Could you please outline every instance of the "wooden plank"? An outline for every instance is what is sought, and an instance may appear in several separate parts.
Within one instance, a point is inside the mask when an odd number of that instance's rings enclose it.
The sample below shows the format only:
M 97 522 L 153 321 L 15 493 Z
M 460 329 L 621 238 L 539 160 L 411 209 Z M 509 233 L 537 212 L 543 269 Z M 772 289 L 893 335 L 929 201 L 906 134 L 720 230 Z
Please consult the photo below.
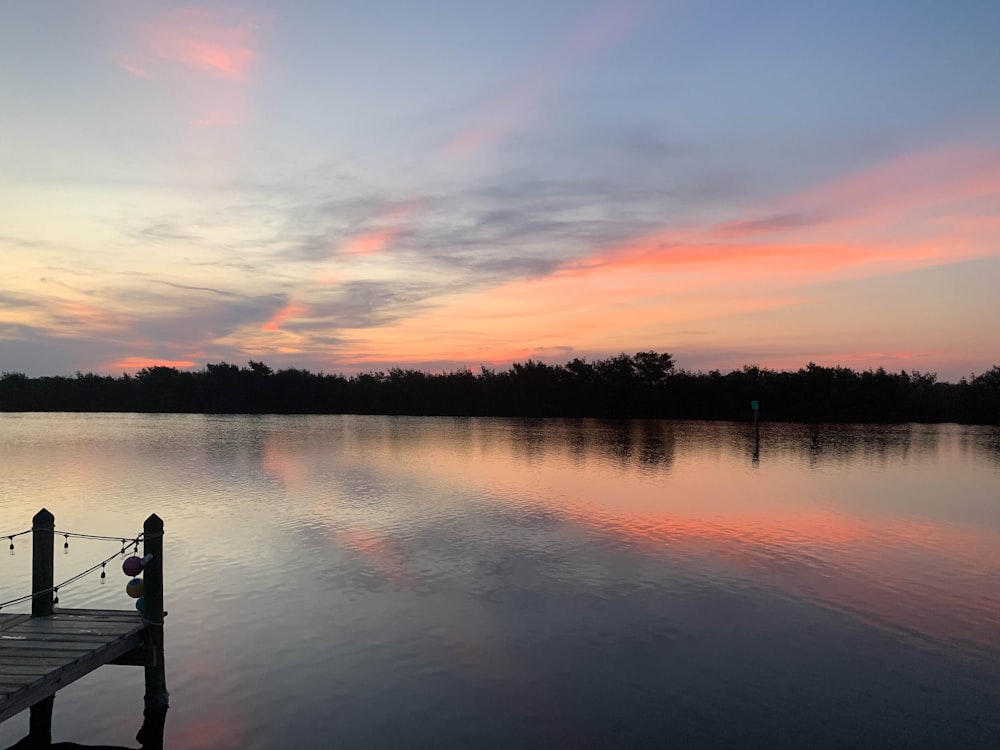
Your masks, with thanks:
M 40 622 L 33 620 L 8 628 L 3 635 L 18 635 L 32 633 L 91 633 L 97 635 L 104 635 L 116 633 L 126 633 L 130 630 L 137 630 L 143 626 L 141 622 L 95 622 L 91 620 L 78 620 L 74 622 Z
M 19 624 L 19 623 L 30 619 L 30 615 L 26 613 L 0 613 L 0 633 L 2 633 L 3 629 Z
M 43 647 L 47 644 L 51 644 L 56 647 L 60 644 L 88 644 L 96 646 L 106 642 L 109 638 L 91 634 L 46 634 L 41 637 L 34 637 L 30 638 L 24 637 L 12 638 L 0 642 L 0 652 L 7 648 L 15 648 L 29 643 Z
M 63 620 L 71 620 L 78 619 L 98 621 L 113 621 L 140 620 L 141 616 L 135 611 L 130 612 L 126 611 L 103 611 L 86 612 L 66 611 L 64 610 L 49 617 L 43 618 L 35 618 L 42 622 L 57 622 Z
M 74 660 L 59 656 L 12 656 L 4 659 L 5 665 L 16 666 L 24 666 L 39 665 L 47 668 L 47 671 L 51 671 L 61 668 Z
M 43 664 L 5 664 L 0 667 L 0 679 L 4 679 L 15 676 L 20 677 L 44 677 L 48 670 Z
M 90 652 L 66 666 L 34 682 L 29 689 L 22 689 L 0 701 L 0 723 L 42 699 L 54 694 L 57 690 L 79 679 L 100 666 L 126 653 L 136 646 L 136 640 L 131 638 L 120 638 L 104 647 Z
M 72 659 L 78 654 L 85 653 L 105 647 L 109 644 L 121 641 L 127 643 L 138 644 L 142 643 L 142 633 L 134 633 L 98 642 L 80 643 L 41 643 L 34 641 L 23 642 L 17 646 L 6 645 L 0 648 L 0 658 L 5 664 L 20 658 L 30 657 Z
M 5 705 L 16 694 L 23 690 L 29 692 L 32 685 L 37 683 L 40 678 L 32 678 L 24 675 L 20 681 L 15 679 L 5 680 L 0 685 L 0 706 Z
M 123 632 L 104 634 L 82 633 L 64 633 L 51 635 L 45 638 L 20 638 L 0 641 L 0 652 L 9 649 L 15 649 L 27 647 L 51 648 L 56 650 L 63 647 L 73 647 L 90 645 L 95 646 L 120 638 L 129 636 L 136 633 L 141 633 L 143 630 L 132 630 Z
M 9 643 L 15 643 L 22 640 L 30 640 L 47 638 L 51 639 L 70 638 L 76 637 L 105 639 L 141 630 L 143 625 L 137 624 L 97 627 L 87 627 L 59 624 L 52 627 L 35 627 L 21 626 L 7 633 L 5 637 L 0 638 L 0 644 Z
M 87 646 L 72 648 L 59 648 L 55 649 L 26 646 L 18 649 L 6 649 L 0 650 L 0 656 L 4 661 L 8 659 L 57 658 L 68 662 L 74 660 L 104 645 Z
M 22 614 L 13 615 L 0 613 L 0 632 L 15 627 L 20 627 L 32 622 L 43 623 L 54 623 L 115 624 L 142 623 L 142 616 L 135 611 L 62 611 L 52 616 L 41 618 L 31 618 L 30 615 Z
M 20 614 L 5 614 L 0 619 L 0 722 L 43 699 L 102 665 L 129 656 L 135 661 L 135 651 L 144 644 L 145 627 L 138 613 L 121 610 L 59 610 L 53 616 L 38 618 Z
M 26 688 L 38 680 L 34 679 L 26 677 L 24 679 L 18 680 L 6 680 L 0 683 L 0 695 L 6 696 L 10 694 Z
M 23 632 L 16 637 L 5 638 L 0 641 L 0 649 L 9 647 L 14 648 L 28 643 L 39 644 L 80 643 L 84 644 L 91 642 L 101 643 L 119 637 L 123 637 L 135 632 L 141 632 L 141 628 L 133 628 L 126 630 L 120 630 L 108 633 L 99 633 L 72 631 L 62 631 L 32 634 Z

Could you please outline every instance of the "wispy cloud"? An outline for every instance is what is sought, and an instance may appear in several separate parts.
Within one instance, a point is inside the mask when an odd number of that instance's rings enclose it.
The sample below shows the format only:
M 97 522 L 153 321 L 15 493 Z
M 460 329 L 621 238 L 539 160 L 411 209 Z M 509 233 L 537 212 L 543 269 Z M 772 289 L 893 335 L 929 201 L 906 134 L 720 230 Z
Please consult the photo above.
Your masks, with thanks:
M 278 331 L 286 321 L 299 316 L 307 314 L 310 310 L 306 306 L 295 304 L 290 302 L 278 310 L 261 326 L 261 330 L 266 331 Z
M 229 82 L 245 82 L 258 55 L 259 19 L 233 9 L 185 8 L 174 8 L 161 12 L 156 19 L 138 22 L 134 27 L 135 40 L 111 56 L 115 63 L 133 75 L 145 79 L 152 79 L 185 71 Z
M 507 91 L 490 101 L 470 118 L 470 123 L 451 138 L 442 149 L 444 155 L 454 158 L 463 158 L 496 144 L 526 125 L 539 103 L 570 75 L 605 50 L 620 42 L 642 19 L 642 7 L 637 2 L 607 2 L 590 14 L 584 17 L 561 38 L 554 41 L 544 57 L 531 66 L 521 79 Z
M 997 154 L 982 151 L 977 157 L 951 158 L 946 150 L 898 158 L 769 202 L 758 213 L 724 222 L 686 223 L 613 241 L 541 268 L 535 277 L 512 278 L 501 285 L 458 292 L 415 316 L 365 334 L 373 350 L 391 350 L 403 357 L 426 359 L 429 352 L 473 363 L 487 351 L 544 351 L 569 339 L 583 338 L 613 351 L 636 339 L 655 344 L 697 321 L 718 337 L 720 325 L 733 332 L 734 321 L 762 311 L 811 309 L 817 288 L 836 282 L 910 273 L 925 268 L 1000 255 L 1000 249 L 976 234 L 1000 206 L 1000 184 L 993 180 Z M 798 325 L 785 313 L 785 331 L 805 333 L 809 315 L 800 315 Z M 945 170 L 925 170 L 933 164 L 948 164 Z M 575 247 L 593 247 L 583 237 Z
M 111 60 L 122 69 L 149 84 L 164 87 L 174 99 L 176 108 L 190 112 L 189 123 L 193 128 L 215 128 L 236 125 L 246 120 L 250 113 L 248 88 L 259 57 L 262 18 L 235 8 L 187 8 L 162 9 L 153 15 L 131 23 L 118 49 L 111 53 Z
M 498 144 L 526 126 L 544 98 L 552 93 L 559 84 L 601 52 L 619 42 L 637 25 L 641 17 L 641 6 L 636 2 L 618 1 L 605 3 L 583 18 L 560 39 L 555 40 L 543 58 L 530 67 L 526 74 L 507 91 L 487 103 L 470 117 L 469 124 L 457 132 L 441 147 L 439 158 L 457 162 L 468 158 Z M 373 231 L 359 234 L 345 245 L 345 252 L 364 253 L 383 251 L 389 248 L 393 240 L 406 232 L 409 221 L 420 215 L 418 209 L 426 208 L 426 201 L 410 200 L 377 216 L 374 221 L 382 227 Z

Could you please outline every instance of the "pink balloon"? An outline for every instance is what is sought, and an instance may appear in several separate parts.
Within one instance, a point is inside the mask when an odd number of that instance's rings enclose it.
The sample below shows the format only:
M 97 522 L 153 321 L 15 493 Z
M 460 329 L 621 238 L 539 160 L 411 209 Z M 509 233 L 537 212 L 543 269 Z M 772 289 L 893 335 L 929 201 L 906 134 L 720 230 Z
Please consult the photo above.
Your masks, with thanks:
M 128 576 L 133 577 L 139 574 L 143 568 L 141 559 L 135 556 L 133 556 L 126 559 L 123 563 L 123 571 Z

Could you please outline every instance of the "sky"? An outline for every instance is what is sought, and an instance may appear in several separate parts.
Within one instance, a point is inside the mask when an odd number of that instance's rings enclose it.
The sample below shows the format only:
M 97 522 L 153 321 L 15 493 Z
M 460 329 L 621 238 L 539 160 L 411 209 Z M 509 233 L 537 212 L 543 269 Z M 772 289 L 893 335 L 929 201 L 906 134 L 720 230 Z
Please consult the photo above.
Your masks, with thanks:
M 747 364 L 794 370 L 807 364 L 931 372 L 950 382 L 1000 363 L 1000 4 L 993 0 L 841 0 L 835 3 L 794 0 L 509 0 L 505 3 L 293 0 L 195 4 L 136 0 L 6 2 L 0 12 L 0 371 L 40 376 L 91 372 L 115 375 L 157 365 L 196 369 L 221 361 L 346 374 L 399 367 L 438 372 L 534 359 L 555 364 L 649 350 L 671 353 L 682 369 L 731 371 Z

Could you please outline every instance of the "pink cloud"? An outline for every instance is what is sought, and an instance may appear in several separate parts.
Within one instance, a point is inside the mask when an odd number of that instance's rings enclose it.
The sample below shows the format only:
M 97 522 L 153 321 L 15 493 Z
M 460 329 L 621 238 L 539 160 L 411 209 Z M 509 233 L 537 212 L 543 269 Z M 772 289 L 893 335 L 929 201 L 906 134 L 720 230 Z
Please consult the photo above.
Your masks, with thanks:
M 426 202 L 421 199 L 412 199 L 393 205 L 379 215 L 376 220 L 380 227 L 360 234 L 347 241 L 341 248 L 342 253 L 352 255 L 367 255 L 387 250 L 395 239 L 405 231 L 407 220 L 415 214 Z
M 191 126 L 197 128 L 225 127 L 244 122 L 250 111 L 248 89 L 259 54 L 260 23 L 257 18 L 233 9 L 175 8 L 160 12 L 152 18 L 131 23 L 124 31 L 127 40 L 110 56 L 114 63 L 137 78 L 155 83 L 175 99 L 174 108 L 185 113 Z
M 116 370 L 137 370 L 159 366 L 181 368 L 193 367 L 195 362 L 188 360 L 173 360 L 158 358 L 139 356 L 131 356 L 116 361 L 101 369 Z
M 276 331 L 280 330 L 283 324 L 288 320 L 304 314 L 308 312 L 308 308 L 294 303 L 289 303 L 275 313 L 260 329 L 264 331 Z
M 389 245 L 402 231 L 400 227 L 392 227 L 362 234 L 348 241 L 343 247 L 342 252 L 346 254 L 359 255 L 367 255 L 385 250 Z
M 617 351 L 644 340 L 651 346 L 710 346 L 724 336 L 741 340 L 746 350 L 769 352 L 763 364 L 801 367 L 804 347 L 826 362 L 875 366 L 884 361 L 934 369 L 950 351 L 939 333 L 918 344 L 896 328 L 898 321 L 879 320 L 880 327 L 860 313 L 831 327 L 820 312 L 840 303 L 846 287 L 835 283 L 907 272 L 1000 255 L 994 239 L 1000 198 L 998 154 L 940 150 L 889 161 L 781 198 L 728 222 L 673 227 L 620 240 L 564 265 L 547 275 L 456 296 L 395 325 L 365 331 L 369 350 L 390 351 L 401 361 L 499 362 L 532 356 L 560 343 L 585 341 L 591 351 Z M 799 353 L 785 362 L 776 361 L 791 343 Z M 765 318 L 773 325 L 767 332 L 756 326 L 753 320 Z M 955 321 L 942 321 L 942 329 L 953 330 Z M 815 342 L 818 329 L 824 331 L 821 344 Z
M 258 22 L 234 11 L 212 10 L 200 8 L 175 8 L 165 12 L 155 20 L 140 24 L 134 30 L 137 44 L 126 53 L 116 53 L 112 59 L 124 69 L 138 77 L 149 78 L 151 68 L 180 68 L 219 79 L 240 82 L 245 81 L 257 57 Z
M 1000 153 L 961 145 L 944 145 L 932 149 L 903 155 L 834 180 L 789 198 L 787 202 L 790 206 L 824 207 L 828 211 L 844 217 L 871 217 L 883 222 L 936 206 L 955 206 L 978 198 L 1000 196 Z
M 557 273 L 581 276 L 630 268 L 654 271 L 711 272 L 717 280 L 736 281 L 739 277 L 796 278 L 803 281 L 885 274 L 998 254 L 998 247 L 981 239 L 996 227 L 996 217 L 984 212 L 984 201 L 1000 209 L 1000 154 L 964 148 L 941 148 L 900 157 L 785 197 L 761 209 L 759 217 L 747 217 L 707 226 L 686 226 L 632 238 L 564 267 Z

